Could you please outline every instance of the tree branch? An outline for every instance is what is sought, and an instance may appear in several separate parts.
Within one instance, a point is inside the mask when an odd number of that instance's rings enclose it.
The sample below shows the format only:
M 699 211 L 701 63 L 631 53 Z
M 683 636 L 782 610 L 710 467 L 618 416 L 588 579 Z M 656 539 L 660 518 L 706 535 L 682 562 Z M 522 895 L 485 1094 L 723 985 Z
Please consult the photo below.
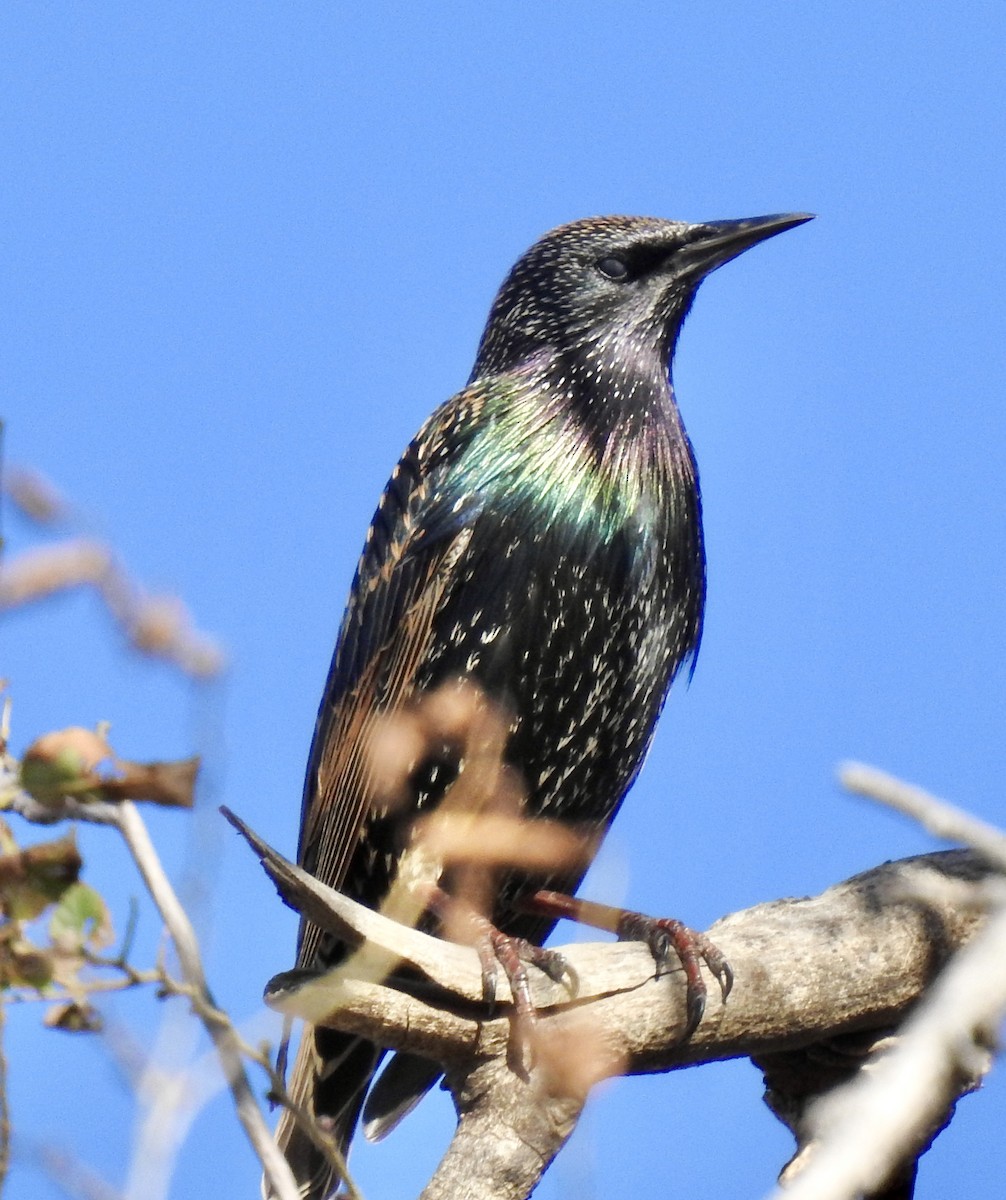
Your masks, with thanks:
M 953 843 L 964 844 L 979 852 L 1001 871 L 1006 871 L 1006 835 L 1000 830 L 922 789 L 871 766 L 852 762 L 842 765 L 839 778 L 846 789 L 862 796 L 873 799 L 910 817 L 936 837 Z
M 921 902 L 935 901 L 989 913 L 987 922 L 951 961 L 918 1008 L 911 1013 L 896 1035 L 877 1046 L 868 1070 L 832 1069 L 831 1082 L 821 1086 L 828 1073 L 782 1056 L 764 1063 L 772 1108 L 796 1133 L 800 1149 L 781 1177 L 792 1200 L 845 1200 L 865 1194 L 881 1196 L 890 1185 L 911 1180 L 917 1160 L 951 1119 L 959 1096 L 975 1089 L 989 1069 L 996 1028 L 1006 1008 L 1006 881 L 995 875 L 980 885 L 962 886 L 959 881 L 926 876 L 915 880 L 914 893 Z M 906 814 L 938 837 L 967 844 L 1000 870 L 1006 870 L 1006 839 L 1002 832 L 921 789 L 874 768 L 850 762 L 841 769 L 842 782 L 850 790 Z
M 979 908 L 961 903 L 958 885 L 980 883 L 992 873 L 985 860 L 968 851 L 950 851 L 884 864 L 810 898 L 770 902 L 724 918 L 708 932 L 734 967 L 737 982 L 726 1006 L 713 986 L 705 1017 L 688 1043 L 679 1042 L 686 1023 L 684 982 L 680 970 L 657 979 L 649 950 L 638 944 L 575 944 L 560 950 L 580 979 L 577 994 L 532 970 L 533 998 L 538 1011 L 534 1067 L 528 1072 L 513 1062 L 509 993 L 504 979 L 497 983 L 498 1012 L 491 1018 L 483 1001 L 481 968 L 474 949 L 437 940 L 351 902 L 286 861 L 228 813 L 255 850 L 285 901 L 356 949 L 338 969 L 319 975 L 290 971 L 272 980 L 265 999 L 280 1011 L 430 1057 L 444 1066 L 459 1114 L 459 1131 L 422 1200 L 519 1198 L 526 1196 L 572 1130 L 589 1087 L 606 1076 L 668 1070 L 720 1059 L 793 1051 L 858 1031 L 885 1031 L 899 1024 L 953 952 L 971 940 L 985 920 Z
M 240 1037 L 229 1020 L 216 1009 L 206 981 L 196 933 L 167 876 L 137 808 L 131 801 L 84 801 L 62 796 L 58 803 L 42 804 L 18 786 L 13 777 L 2 780 L 4 807 L 43 825 L 68 818 L 115 827 L 123 838 L 175 946 L 184 981 L 192 990 L 191 1004 L 214 1044 L 234 1100 L 239 1120 L 279 1200 L 298 1200 L 297 1188 L 288 1164 L 276 1145 L 244 1070 Z
M 197 939 L 188 917 L 162 867 L 142 819 L 132 802 L 127 800 L 115 806 L 115 824 L 126 843 L 175 945 L 184 979 L 212 1006 L 213 1001 L 207 986 Z M 194 1009 L 215 1045 L 233 1097 L 238 1117 L 277 1195 L 282 1200 L 297 1200 L 297 1189 L 288 1164 L 276 1145 L 267 1126 L 244 1069 L 239 1041 L 230 1022 L 210 1018 L 203 1006 L 196 1004 Z

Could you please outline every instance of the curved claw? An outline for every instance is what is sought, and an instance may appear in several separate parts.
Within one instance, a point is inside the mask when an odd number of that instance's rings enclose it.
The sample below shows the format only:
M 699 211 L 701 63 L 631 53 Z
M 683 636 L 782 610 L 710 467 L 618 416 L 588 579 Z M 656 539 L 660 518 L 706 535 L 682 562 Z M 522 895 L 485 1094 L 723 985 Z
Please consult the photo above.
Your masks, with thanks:
M 498 959 L 490 940 L 480 941 L 476 946 L 481 968 L 483 997 L 490 1019 L 495 1015 L 496 1007 L 496 995 L 498 975 Z
M 571 996 L 574 997 L 579 994 L 580 986 L 580 978 L 579 974 L 572 965 L 563 959 L 564 968 L 563 974 L 568 982 L 567 986 Z M 560 978 L 557 982 L 563 982 Z
M 720 986 L 722 1003 L 725 1003 L 732 990 L 734 982 L 734 973 L 728 962 L 724 958 L 719 965 L 718 970 L 710 964 L 710 968 L 713 972 Z
M 571 994 L 575 996 L 579 989 L 579 975 L 565 957 L 559 952 L 552 950 L 547 950 L 532 946 L 527 960 L 543 971 L 554 982 L 562 986 L 568 980 L 568 988 Z
M 672 941 L 667 931 L 655 922 L 652 929 L 647 930 L 645 935 L 641 940 L 645 941 L 654 960 L 656 978 L 660 978 L 670 972 L 671 966 Z
M 651 918 L 641 914 L 626 911 L 622 913 L 616 929 L 620 940 L 641 940 L 646 942 L 654 959 L 656 977 L 660 978 L 670 970 L 672 949 L 676 955 L 685 974 L 686 990 L 686 1023 L 683 1040 L 690 1038 L 704 1015 L 707 993 L 700 969 L 700 960 L 704 961 L 720 986 L 722 1000 L 725 1002 L 732 988 L 734 979 L 733 972 L 722 953 L 704 934 L 692 930 L 677 920 L 666 918 Z
M 686 1025 L 682 1040 L 687 1042 L 696 1030 L 704 1014 L 706 1005 L 706 996 L 704 987 L 701 991 L 689 988 L 686 997 Z
M 706 935 L 692 930 L 679 921 L 667 918 L 654 918 L 629 910 L 620 909 L 549 890 L 540 890 L 524 900 L 524 907 L 529 911 L 550 917 L 571 919 L 598 929 L 614 932 L 620 940 L 633 940 L 646 942 L 654 961 L 656 978 L 660 978 L 671 970 L 673 951 L 685 975 L 686 989 L 686 1039 L 691 1036 L 703 1015 L 706 1001 L 706 988 L 699 962 L 704 961 L 719 984 L 722 999 L 725 1003 L 733 985 L 734 975 L 724 956 Z M 548 967 L 544 967 L 555 979 Z

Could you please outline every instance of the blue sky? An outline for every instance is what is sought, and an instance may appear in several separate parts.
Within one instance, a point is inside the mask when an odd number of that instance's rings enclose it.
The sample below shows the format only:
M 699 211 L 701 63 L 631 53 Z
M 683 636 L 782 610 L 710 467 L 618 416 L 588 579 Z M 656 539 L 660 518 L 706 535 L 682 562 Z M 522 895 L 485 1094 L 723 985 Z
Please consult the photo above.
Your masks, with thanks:
M 704 926 L 725 912 L 777 896 L 808 894 L 883 860 L 932 848 L 924 835 L 836 789 L 834 765 L 847 756 L 870 760 L 1002 822 L 1004 458 L 1002 59 L 1006 14 L 1001 5 L 722 3 L 340 5 L 42 5 L 11 0 L 0 14 L 4 96 L 0 118 L 0 341 L 7 456 L 57 479 L 149 585 L 176 591 L 228 648 L 234 668 L 212 696 L 197 695 L 167 669 L 128 658 L 91 597 L 66 598 L 4 622 L 1 673 L 12 681 L 15 750 L 46 728 L 111 719 L 116 749 L 130 758 L 209 754 L 203 818 L 156 813 L 150 821 L 173 874 L 202 879 L 196 896 L 216 995 L 239 1018 L 255 1013 L 265 979 L 291 964 L 294 923 L 213 809 L 225 801 L 281 849 L 295 846 L 303 763 L 342 605 L 366 525 L 392 463 L 427 412 L 465 382 L 492 294 L 516 255 L 553 224 L 594 213 L 631 212 L 694 220 L 809 209 L 820 219 L 745 255 L 705 284 L 682 336 L 674 380 L 702 470 L 711 583 L 705 637 L 693 684 L 674 693 L 647 765 L 585 890 Z M 788 1153 L 789 1138 L 762 1107 L 758 1074 L 742 1063 L 608 1085 L 538 1194 L 546 1200 L 659 1192 L 730 1200 L 762 1194 Z M 56 1139 L 119 1185 L 130 1148 L 132 1103 L 100 1043 L 39 1031 L 37 1011 L 12 1013 L 6 1035 L 15 1123 L 25 1137 L 7 1193 L 12 1200 L 58 1195 L 31 1164 L 31 1144 Z M 1000 1178 L 1004 1086 L 968 1099 L 924 1167 L 919 1197 L 993 1193 Z M 353 1159 L 368 1197 L 415 1195 L 451 1131 L 449 1102 L 433 1096 L 390 1141 Z M 224 1100 L 203 1113 L 182 1153 L 172 1195 L 251 1196 L 256 1169 Z M 106 834 L 82 831 L 88 874 L 122 916 L 138 884 Z M 146 996 L 116 1003 L 111 1018 L 149 1046 L 163 1010 Z M 136 955 L 153 957 L 159 926 L 144 909 Z M 4 528 L 13 552 L 38 535 L 11 517 Z

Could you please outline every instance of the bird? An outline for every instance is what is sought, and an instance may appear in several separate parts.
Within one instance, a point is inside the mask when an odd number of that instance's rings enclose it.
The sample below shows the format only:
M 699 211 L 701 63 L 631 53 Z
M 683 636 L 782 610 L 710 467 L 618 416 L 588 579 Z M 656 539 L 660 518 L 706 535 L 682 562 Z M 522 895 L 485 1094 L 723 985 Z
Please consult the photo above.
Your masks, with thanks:
M 440 749 L 410 772 L 405 798 L 391 807 L 377 804 L 364 742 L 370 724 L 457 680 L 472 685 L 508 714 L 505 760 L 521 779 L 523 816 L 604 834 L 640 770 L 673 678 L 694 663 L 702 634 L 706 571 L 697 462 L 676 402 L 670 370 L 679 333 L 703 278 L 753 245 L 812 219 L 806 213 L 696 223 L 628 215 L 576 220 L 548 232 L 517 260 L 494 299 L 467 385 L 428 417 L 394 468 L 367 533 L 320 704 L 303 792 L 298 863 L 319 879 L 365 905 L 377 908 L 389 893 L 413 819 L 434 809 L 464 765 Z M 438 1067 L 398 1054 L 371 1088 L 384 1051 L 361 1038 L 317 1026 L 304 1032 L 288 1090 L 347 1148 L 362 1115 L 367 1136 L 380 1136 L 417 1102 L 438 1076 Z M 498 880 L 489 915 L 501 947 L 561 975 L 561 960 L 538 948 L 560 915 L 576 915 L 575 893 L 587 863 L 542 876 L 511 868 Z M 727 991 L 730 970 L 706 940 L 675 922 L 658 922 L 625 913 L 618 931 L 647 939 L 659 958 L 671 943 L 689 968 L 690 1025 L 701 1016 L 703 994 L 695 957 L 705 957 Z M 325 1159 L 284 1111 L 277 1135 L 304 1196 L 324 1200 L 340 1182 Z M 297 946 L 297 968 L 322 969 L 339 962 L 346 950 L 302 917 Z

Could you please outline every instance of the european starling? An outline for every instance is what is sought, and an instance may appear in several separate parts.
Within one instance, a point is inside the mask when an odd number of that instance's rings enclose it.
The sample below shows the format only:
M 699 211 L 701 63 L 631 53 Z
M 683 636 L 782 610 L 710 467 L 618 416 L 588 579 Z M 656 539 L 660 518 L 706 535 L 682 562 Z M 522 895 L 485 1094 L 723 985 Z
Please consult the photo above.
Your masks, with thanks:
M 581 220 L 551 231 L 516 263 L 495 298 L 469 383 L 429 417 L 395 468 L 370 527 L 338 639 L 315 730 L 303 799 L 299 862 L 324 882 L 375 908 L 386 896 L 413 818 L 435 806 L 462 765 L 438 751 L 411 773 L 408 800 L 389 809 L 376 801 L 363 741 L 375 720 L 458 678 L 472 681 L 511 718 L 505 757 L 524 782 L 524 814 L 605 832 L 639 771 L 672 679 L 698 652 L 706 578 L 696 462 L 674 398 L 669 369 L 680 329 L 702 278 L 752 245 L 810 219 L 801 214 L 699 224 L 620 216 Z M 348 1145 L 382 1052 L 361 1039 L 318 1027 L 304 1034 L 290 1089 Z M 564 910 L 562 896 L 530 913 L 525 902 L 539 888 L 573 894 L 586 867 L 547 877 L 510 870 L 500 881 L 490 917 L 501 934 L 539 945 Z M 431 1065 L 399 1056 L 378 1104 L 367 1106 L 367 1133 L 381 1133 L 437 1078 Z M 326 1197 L 336 1181 L 307 1139 L 285 1118 L 278 1135 L 306 1197 Z M 344 951 L 302 920 L 298 946 L 298 967 L 330 967 Z M 670 939 L 691 958 L 693 989 L 700 986 L 691 945 L 719 972 L 714 949 L 697 936 Z M 621 931 L 649 936 L 648 922 L 628 916 Z M 701 1014 L 700 995 L 692 997 L 693 1020 Z

